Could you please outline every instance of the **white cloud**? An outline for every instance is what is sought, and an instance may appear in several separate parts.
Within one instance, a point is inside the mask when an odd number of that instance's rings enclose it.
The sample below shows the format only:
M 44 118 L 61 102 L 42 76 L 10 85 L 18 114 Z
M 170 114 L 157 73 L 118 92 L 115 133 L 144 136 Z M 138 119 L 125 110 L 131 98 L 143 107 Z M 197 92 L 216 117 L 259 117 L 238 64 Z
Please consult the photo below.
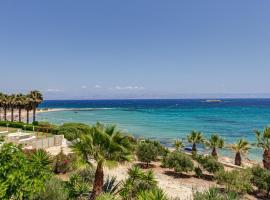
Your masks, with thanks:
M 113 89 L 120 90 L 143 90 L 146 88 L 139 86 L 117 86 Z
M 47 89 L 44 91 L 49 92 L 62 92 L 64 90 L 57 89 L 53 89 L 49 88 L 51 89 Z
M 86 85 L 82 85 L 81 87 L 82 89 L 86 89 L 88 87 Z
M 95 85 L 94 88 L 101 88 L 103 86 L 97 85 Z

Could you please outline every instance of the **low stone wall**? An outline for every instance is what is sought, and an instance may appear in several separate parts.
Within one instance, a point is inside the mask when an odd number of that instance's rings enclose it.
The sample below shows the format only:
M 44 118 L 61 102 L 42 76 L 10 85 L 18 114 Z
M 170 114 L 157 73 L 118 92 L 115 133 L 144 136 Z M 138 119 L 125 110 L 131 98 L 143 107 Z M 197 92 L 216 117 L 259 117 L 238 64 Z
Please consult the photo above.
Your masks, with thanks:
M 56 146 L 61 146 L 62 144 L 62 143 L 64 136 L 62 135 L 54 135 L 54 136 L 46 138 L 42 138 L 36 139 L 32 141 L 32 145 L 31 146 L 36 149 L 43 149 Z

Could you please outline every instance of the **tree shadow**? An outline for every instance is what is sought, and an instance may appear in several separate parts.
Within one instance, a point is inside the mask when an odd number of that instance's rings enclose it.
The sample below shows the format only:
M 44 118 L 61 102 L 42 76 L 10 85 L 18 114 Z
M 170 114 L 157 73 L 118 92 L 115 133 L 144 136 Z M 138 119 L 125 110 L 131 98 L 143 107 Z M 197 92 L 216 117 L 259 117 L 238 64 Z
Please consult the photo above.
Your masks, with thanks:
M 177 178 L 190 178 L 194 176 L 186 174 L 185 174 L 177 172 L 171 171 L 166 170 L 165 172 L 164 170 L 164 174 L 165 174 L 172 177 Z

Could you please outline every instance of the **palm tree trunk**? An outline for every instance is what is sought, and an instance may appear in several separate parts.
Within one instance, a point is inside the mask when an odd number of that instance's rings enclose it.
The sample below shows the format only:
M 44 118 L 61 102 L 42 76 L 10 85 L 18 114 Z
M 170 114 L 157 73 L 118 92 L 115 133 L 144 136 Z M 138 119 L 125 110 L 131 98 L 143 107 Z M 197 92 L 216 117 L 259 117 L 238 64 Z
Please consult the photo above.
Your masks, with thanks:
M 7 121 L 7 108 L 4 108 L 4 121 Z
M 264 168 L 270 170 L 270 149 L 266 149 L 263 154 L 263 162 Z
M 27 116 L 26 117 L 26 123 L 29 124 L 29 109 L 26 109 Z
M 21 108 L 19 108 L 19 122 L 21 122 Z
M 91 200 L 95 200 L 97 196 L 101 194 L 102 193 L 102 189 L 104 180 L 103 163 L 102 162 L 98 162 L 97 169 L 96 167 L 95 177 L 92 193 L 89 198 Z
M 2 109 L 0 106 L 0 122 L 2 118 L 1 119 Z
M 235 156 L 235 165 L 240 166 L 241 166 L 241 160 L 242 160 L 240 152 L 237 152 Z
M 196 148 L 196 143 L 193 143 L 192 148 L 192 153 L 196 153 L 197 149 Z
M 11 111 L 11 122 L 15 121 L 14 120 L 14 108 L 12 106 Z
M 215 147 L 213 147 L 212 152 L 212 156 L 216 158 L 217 158 L 217 151 Z
M 36 106 L 33 106 L 33 122 L 37 121 L 36 120 Z

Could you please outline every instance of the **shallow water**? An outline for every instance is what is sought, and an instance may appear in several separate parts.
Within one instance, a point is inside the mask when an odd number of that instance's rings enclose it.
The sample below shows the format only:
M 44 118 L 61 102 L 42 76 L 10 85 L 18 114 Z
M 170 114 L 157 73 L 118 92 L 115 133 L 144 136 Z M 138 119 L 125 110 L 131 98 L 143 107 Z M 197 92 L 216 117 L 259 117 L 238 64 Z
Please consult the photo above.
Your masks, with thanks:
M 208 103 L 203 100 L 198 99 L 194 100 L 94 100 L 90 101 L 86 100 L 68 101 L 46 101 L 39 107 L 44 108 L 78 108 L 78 110 L 73 110 L 54 112 L 38 113 L 38 121 L 47 121 L 58 124 L 66 122 L 81 122 L 89 124 L 93 124 L 97 121 L 116 124 L 122 129 L 138 137 L 142 137 L 158 139 L 164 144 L 170 146 L 174 138 L 181 138 L 185 139 L 187 134 L 193 130 L 199 130 L 207 137 L 213 133 L 217 133 L 226 139 L 226 143 L 232 143 L 240 138 L 244 138 L 253 143 L 255 142 L 254 129 L 261 129 L 270 124 L 270 99 L 225 99 L 219 103 Z M 260 151 L 254 147 L 250 152 L 249 157 L 252 159 L 260 159 L 261 155 Z M 230 152 L 225 150 L 221 153 L 231 156 Z

